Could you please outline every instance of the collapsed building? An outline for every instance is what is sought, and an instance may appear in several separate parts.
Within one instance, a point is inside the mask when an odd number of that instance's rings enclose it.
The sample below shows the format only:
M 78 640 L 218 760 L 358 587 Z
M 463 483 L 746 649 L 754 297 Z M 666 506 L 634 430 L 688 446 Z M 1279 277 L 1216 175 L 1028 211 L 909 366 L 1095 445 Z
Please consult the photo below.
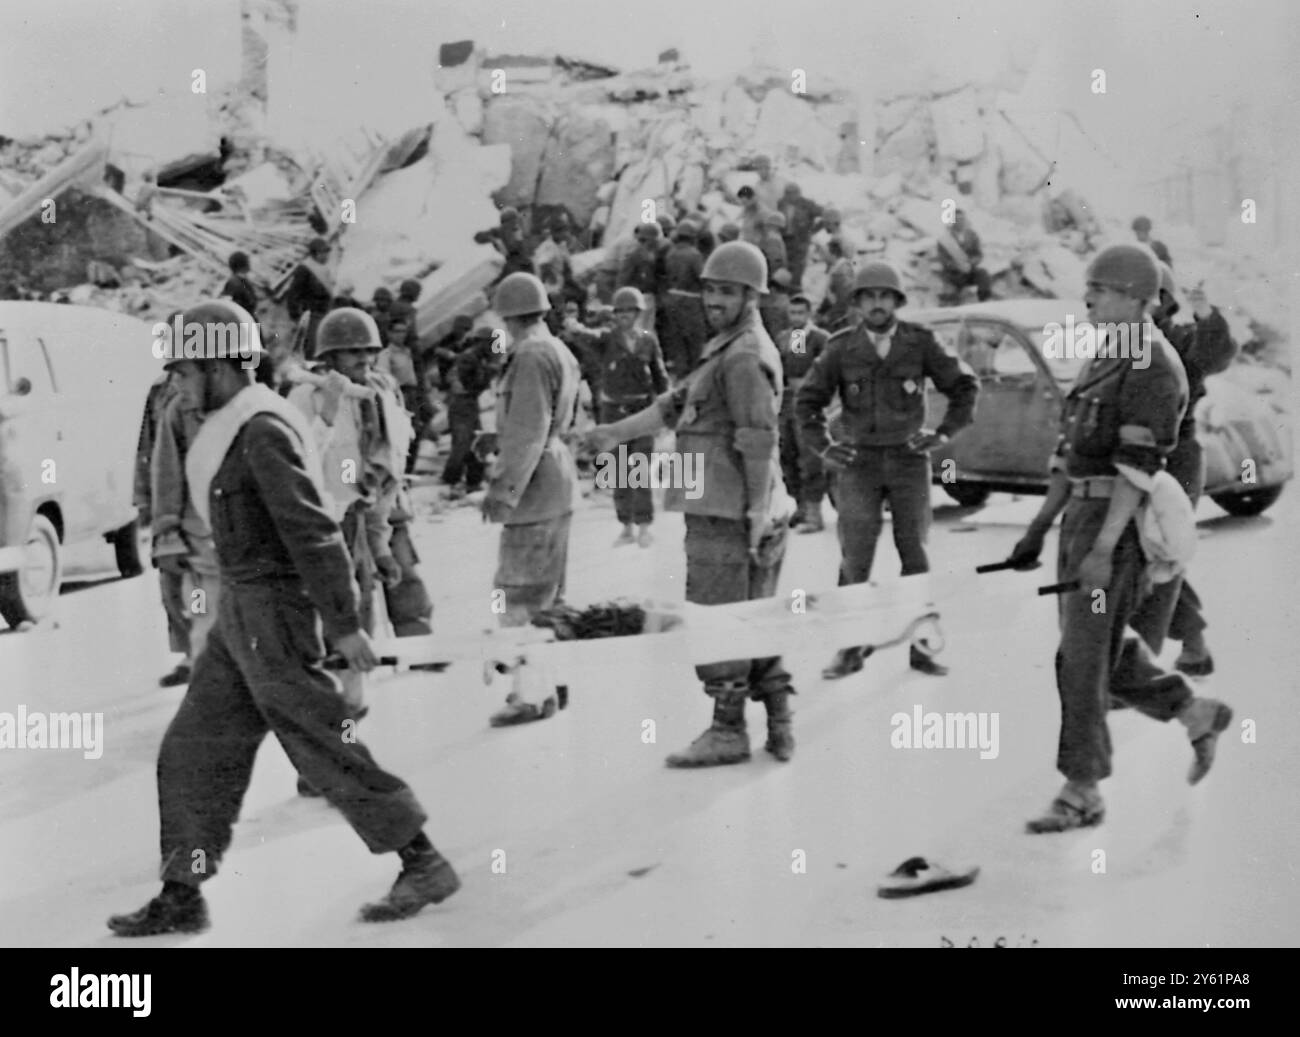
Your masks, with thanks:
M 984 244 L 984 263 L 1000 296 L 1077 297 L 1088 255 L 1106 240 L 1128 240 L 1130 212 L 1100 212 L 1089 203 L 1090 185 L 1119 174 L 1070 113 L 1038 111 L 1003 82 L 958 84 L 932 93 L 869 98 L 829 81 L 793 82 L 788 70 L 752 67 L 723 80 L 698 77 L 674 50 L 651 68 L 628 72 L 562 54 L 491 54 L 468 39 L 441 45 L 427 95 L 408 114 L 390 113 L 382 128 L 345 120 L 314 140 L 286 139 L 273 112 L 280 56 L 293 46 L 296 6 L 287 0 L 243 0 L 244 55 L 239 77 L 204 102 L 205 118 L 196 119 L 193 97 L 120 104 L 61 133 L 17 139 L 0 137 L 0 293 L 19 298 L 59 292 L 74 302 L 108 306 L 156 319 L 221 286 L 230 252 L 245 251 L 262 292 L 277 296 L 313 236 L 330 240 L 335 284 L 359 300 L 411 277 L 421 283 L 417 331 L 425 343 L 443 335 L 457 315 L 480 316 L 503 265 L 500 252 L 474 235 L 495 225 L 500 208 L 512 205 L 535 235 L 563 210 L 588 248 L 572 260 L 580 284 L 593 279 L 647 213 L 698 213 L 716 229 L 738 216 L 737 189 L 758 179 L 754 160 L 767 157 L 779 179 L 797 184 L 805 197 L 841 212 L 844 239 L 859 258 L 882 256 L 899 265 L 914 304 L 932 303 L 940 295 L 936 242 L 946 201 L 965 209 Z M 1174 227 L 1160 228 L 1189 284 L 1206 279 L 1241 341 L 1258 341 L 1278 360 L 1287 323 L 1279 298 L 1262 290 L 1263 259 L 1235 258 Z M 813 269 L 804 284 L 814 297 L 824 289 Z M 268 322 L 283 329 L 283 308 L 271 307 Z M 51 200 L 59 211 L 57 222 L 42 220 Z

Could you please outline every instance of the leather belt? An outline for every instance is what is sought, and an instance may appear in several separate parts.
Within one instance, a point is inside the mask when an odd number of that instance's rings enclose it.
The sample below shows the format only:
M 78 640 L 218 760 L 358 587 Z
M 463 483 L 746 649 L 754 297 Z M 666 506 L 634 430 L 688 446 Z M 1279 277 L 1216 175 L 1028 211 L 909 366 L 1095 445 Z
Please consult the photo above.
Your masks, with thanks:
M 1112 498 L 1116 476 L 1099 476 L 1075 479 L 1071 479 L 1071 496 L 1075 498 L 1087 499 L 1106 498 Z

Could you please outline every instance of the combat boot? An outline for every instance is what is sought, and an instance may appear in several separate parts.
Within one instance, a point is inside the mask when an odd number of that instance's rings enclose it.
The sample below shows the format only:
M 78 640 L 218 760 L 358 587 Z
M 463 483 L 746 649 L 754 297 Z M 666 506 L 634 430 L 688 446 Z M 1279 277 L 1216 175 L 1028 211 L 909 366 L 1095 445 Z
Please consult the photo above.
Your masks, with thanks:
M 791 759 L 794 751 L 795 745 L 792 729 L 792 712 L 789 707 L 789 697 L 794 694 L 793 689 L 769 693 L 763 699 L 767 713 L 767 724 L 768 734 L 765 750 L 783 763 Z
M 407 846 L 398 851 L 403 863 L 402 870 L 388 894 L 380 901 L 364 905 L 360 913 L 361 920 L 371 922 L 399 920 L 415 915 L 427 904 L 438 904 L 456 892 L 462 884 L 451 865 L 432 845 L 423 832 Z
M 1187 728 L 1194 753 L 1194 759 L 1188 777 L 1189 784 L 1196 784 L 1208 773 L 1215 759 L 1218 737 L 1231 723 L 1234 713 L 1228 705 L 1213 699 L 1191 698 L 1178 713 L 1178 718 Z
M 683 752 L 671 754 L 666 759 L 666 766 L 673 768 L 687 768 L 726 765 L 744 762 L 750 759 L 750 744 L 744 721 L 745 691 L 729 690 L 715 694 L 713 724 Z
M 199 933 L 209 928 L 207 905 L 198 888 L 173 881 L 166 881 L 160 894 L 140 909 L 130 914 L 111 916 L 106 924 L 117 935 L 127 937 L 153 936 L 176 932 L 183 933 Z
M 809 533 L 815 533 L 823 531 L 825 527 L 820 502 L 805 502 L 802 508 L 802 520 L 798 532 L 802 534 Z

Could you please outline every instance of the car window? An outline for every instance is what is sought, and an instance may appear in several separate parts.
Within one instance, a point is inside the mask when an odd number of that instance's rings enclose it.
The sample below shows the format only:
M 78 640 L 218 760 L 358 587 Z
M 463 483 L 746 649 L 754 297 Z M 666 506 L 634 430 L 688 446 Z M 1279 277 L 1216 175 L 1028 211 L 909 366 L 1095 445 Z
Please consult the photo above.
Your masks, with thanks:
M 23 384 L 27 386 L 25 394 L 39 399 L 53 395 L 54 388 L 49 366 L 44 349 L 38 340 L 20 332 L 7 334 L 4 340 L 7 357 L 7 380 L 6 390 L 11 393 L 21 393 Z
M 1033 360 L 1016 336 L 1002 325 L 968 320 L 959 322 L 935 325 L 932 330 L 945 350 L 956 355 L 970 366 L 979 378 L 1030 374 L 1036 373 L 1037 369 Z

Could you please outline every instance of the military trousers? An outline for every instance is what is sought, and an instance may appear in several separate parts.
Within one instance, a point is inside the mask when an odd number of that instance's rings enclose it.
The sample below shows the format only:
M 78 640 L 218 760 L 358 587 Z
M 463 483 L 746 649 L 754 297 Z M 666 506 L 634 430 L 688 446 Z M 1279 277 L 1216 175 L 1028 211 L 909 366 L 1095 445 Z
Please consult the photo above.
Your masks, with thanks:
M 336 807 L 373 853 L 394 852 L 420 832 L 427 818 L 409 786 L 377 765 L 368 749 L 358 741 L 337 681 L 321 666 L 325 653 L 319 618 L 302 588 L 292 585 L 223 583 L 217 622 L 195 664 L 189 688 L 162 741 L 157 767 L 162 879 L 197 885 L 214 874 L 232 839 L 232 827 L 249 784 L 256 753 L 268 732 L 273 733 L 300 774 Z
M 821 502 L 826 493 L 826 477 L 822 461 L 807 445 L 792 407 L 781 412 L 779 420 L 779 449 L 783 477 L 788 491 L 800 504 Z
M 894 542 L 901 560 L 901 575 L 905 576 L 929 572 L 929 565 L 925 547 L 931 522 L 930 488 L 931 468 L 928 455 L 911 451 L 903 446 L 858 447 L 855 463 L 836 474 L 834 503 L 838 513 L 837 533 L 841 549 L 841 564 L 839 584 L 843 586 L 867 582 L 871 574 L 877 542 L 883 526 L 883 504 L 888 499 L 892 517 Z
M 506 525 L 502 529 L 494 588 L 503 592 L 505 610 L 501 618 L 501 626 L 526 626 L 535 614 L 563 600 L 572 512 L 555 518 L 533 523 Z
M 775 593 L 786 548 L 788 526 L 781 522 L 765 536 L 759 546 L 756 559 L 749 554 L 747 524 L 746 520 L 689 514 L 685 515 L 686 531 L 686 600 L 692 604 L 709 605 L 727 604 L 772 597 Z M 760 699 L 774 692 L 791 692 L 790 677 L 779 656 L 754 659 L 734 660 L 698 665 L 695 669 L 706 693 L 712 695 L 737 692 L 744 689 L 751 698 Z
M 1112 749 L 1106 718 L 1111 697 L 1160 722 L 1173 719 L 1193 693 L 1181 674 L 1167 672 L 1157 664 L 1145 642 L 1128 628 L 1143 595 L 1145 561 L 1134 523 L 1129 523 L 1113 551 L 1111 582 L 1102 595 L 1081 590 L 1060 595 L 1058 604 L 1061 639 L 1054 661 L 1061 712 L 1057 768 L 1069 780 L 1082 783 L 1098 782 L 1111 774 Z M 1058 582 L 1071 581 L 1104 525 L 1110 499 L 1071 499 L 1065 510 L 1058 546 Z

